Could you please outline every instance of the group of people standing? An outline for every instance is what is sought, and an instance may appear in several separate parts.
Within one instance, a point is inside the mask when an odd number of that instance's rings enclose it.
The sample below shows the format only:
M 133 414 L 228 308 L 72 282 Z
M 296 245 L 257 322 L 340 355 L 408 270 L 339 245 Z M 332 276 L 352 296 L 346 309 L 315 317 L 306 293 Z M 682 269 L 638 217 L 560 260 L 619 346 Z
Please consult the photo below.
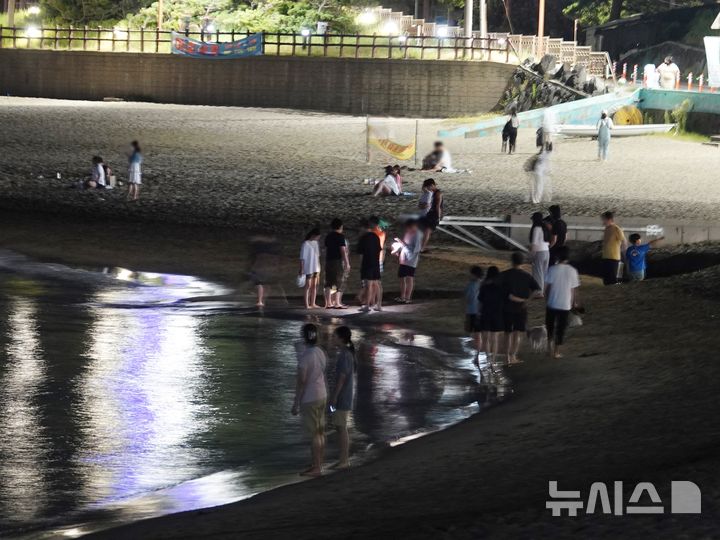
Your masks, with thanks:
M 132 141 L 130 147 L 128 154 L 128 200 L 135 201 L 139 199 L 140 186 L 142 183 L 142 168 L 143 158 L 141 149 L 138 141 Z M 88 189 L 111 189 L 115 187 L 111 181 L 112 171 L 103 158 L 95 155 L 92 159 L 91 173 L 90 178 L 79 186 Z

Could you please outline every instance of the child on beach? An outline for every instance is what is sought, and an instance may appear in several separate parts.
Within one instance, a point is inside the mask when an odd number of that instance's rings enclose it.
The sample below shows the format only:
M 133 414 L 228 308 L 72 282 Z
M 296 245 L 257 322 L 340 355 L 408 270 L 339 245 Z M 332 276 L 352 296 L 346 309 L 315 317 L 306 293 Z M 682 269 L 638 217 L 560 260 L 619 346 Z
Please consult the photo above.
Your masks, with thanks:
M 638 234 L 631 234 L 629 238 L 630 245 L 626 251 L 626 258 L 629 276 L 631 281 L 644 281 L 646 272 L 646 256 L 652 246 L 664 239 L 663 237 L 652 240 L 644 244 L 641 243 L 641 236 Z
M 143 158 L 138 141 L 132 141 L 131 146 L 131 152 L 129 155 L 128 180 L 129 184 L 128 199 L 136 202 L 139 198 L 140 186 L 142 183 L 142 172 L 141 170 Z
M 483 275 L 484 275 L 482 268 L 478 266 L 473 266 L 470 270 L 470 279 L 465 289 L 464 293 L 466 308 L 466 331 L 471 334 L 474 346 L 476 351 L 474 359 L 474 363 L 478 365 L 479 356 L 482 349 L 482 339 L 480 321 L 480 293 Z
M 320 270 L 320 249 L 318 241 L 321 234 L 319 228 L 314 228 L 306 235 L 305 240 L 301 246 L 299 276 L 305 275 L 304 295 L 305 309 L 314 309 L 319 307 L 316 303 L 317 292 Z

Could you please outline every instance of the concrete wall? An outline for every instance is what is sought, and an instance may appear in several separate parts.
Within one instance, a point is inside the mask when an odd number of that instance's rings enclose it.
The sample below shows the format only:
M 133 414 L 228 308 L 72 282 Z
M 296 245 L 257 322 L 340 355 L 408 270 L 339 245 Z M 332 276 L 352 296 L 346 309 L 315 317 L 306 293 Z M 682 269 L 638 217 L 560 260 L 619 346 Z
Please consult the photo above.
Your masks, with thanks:
M 489 111 L 497 104 L 514 69 L 511 65 L 480 62 L 274 57 L 270 56 L 228 60 L 210 60 L 187 58 L 173 55 L 0 49 L 0 92 L 5 95 L 69 99 L 100 100 L 106 97 L 188 104 L 292 108 L 355 114 L 369 114 L 395 116 L 444 117 Z

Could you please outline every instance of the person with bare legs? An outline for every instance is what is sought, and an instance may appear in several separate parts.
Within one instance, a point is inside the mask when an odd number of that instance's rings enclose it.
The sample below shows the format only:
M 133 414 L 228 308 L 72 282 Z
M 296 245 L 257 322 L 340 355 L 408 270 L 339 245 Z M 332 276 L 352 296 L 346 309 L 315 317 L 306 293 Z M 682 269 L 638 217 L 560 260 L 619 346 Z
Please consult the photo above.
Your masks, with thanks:
M 549 271 L 545 281 L 545 295 L 547 299 L 546 314 L 546 325 L 548 337 L 548 354 L 557 360 L 562 357 L 560 349 L 564 342 L 565 332 L 568 326 L 569 316 L 572 309 L 578 307 L 579 303 L 578 289 L 580 285 L 579 272 L 569 264 L 569 249 L 565 246 L 558 250 L 558 264 L 554 265 Z
M 325 300 L 325 309 L 345 309 L 348 307 L 342 303 L 343 290 L 345 285 L 350 268 L 349 252 L 346 239 L 343 233 L 343 224 L 340 219 L 336 218 L 331 221 L 331 232 L 326 236 L 325 241 L 326 255 L 324 296 Z
M 430 208 L 425 216 L 421 220 L 424 235 L 423 244 L 421 252 L 428 252 L 427 248 L 432 233 L 438 226 L 443 217 L 443 209 L 444 201 L 442 191 L 438 188 L 434 179 L 426 179 L 423 184 L 423 190 L 432 194 Z
M 351 339 L 351 330 L 344 325 L 336 329 L 334 333 L 335 340 L 340 348 L 336 364 L 336 379 L 335 388 L 331 396 L 329 403 L 333 424 L 337 430 L 339 442 L 339 458 L 337 463 L 331 468 L 342 469 L 349 467 L 349 453 L 350 441 L 348 429 L 353 403 L 353 396 L 354 376 L 356 369 L 355 349 Z
M 384 270 L 385 254 L 386 233 L 385 231 L 389 225 L 385 221 L 376 216 L 371 216 L 369 219 L 369 223 L 373 233 L 377 235 L 380 242 L 381 251 L 379 260 L 380 264 L 380 278 L 377 284 L 376 300 L 374 304 L 369 304 L 377 311 L 382 311 L 383 292 L 382 277 Z
M 295 397 L 291 412 L 295 416 L 300 414 L 303 424 L 311 439 L 311 450 L 312 462 L 310 467 L 299 474 L 307 476 L 321 476 L 325 445 L 325 411 L 327 399 L 327 391 L 325 373 L 327 362 L 327 357 L 323 349 L 317 346 L 318 330 L 314 324 L 305 324 L 302 329 L 302 335 L 305 347 L 299 355 L 296 379 L 296 388 Z
M 373 197 L 383 196 L 393 195 L 395 196 L 400 195 L 400 188 L 397 182 L 397 177 L 393 166 L 387 166 L 385 169 L 385 174 L 384 179 L 376 184 L 373 190 Z
M 512 268 L 502 273 L 501 278 L 504 291 L 504 310 L 503 315 L 505 330 L 507 337 L 507 351 L 508 365 L 514 365 L 520 363 L 518 353 L 523 333 L 527 331 L 527 303 L 532 297 L 540 292 L 540 286 L 530 274 L 521 269 L 525 259 L 524 254 L 515 251 L 511 256 Z
M 418 221 L 414 219 L 406 221 L 403 238 L 395 238 L 394 248 L 393 252 L 399 256 L 399 268 L 398 275 L 400 282 L 400 297 L 395 299 L 397 302 L 407 304 L 411 303 L 415 279 L 415 274 L 418 263 L 422 245 L 423 233 L 419 230 Z
M 299 276 L 305 275 L 304 296 L 305 309 L 313 309 L 318 308 L 316 301 L 320 270 L 320 250 L 318 241 L 320 237 L 320 230 L 314 227 L 306 236 L 305 240 L 301 246 Z
M 357 251 L 362 257 L 361 264 L 361 278 L 364 284 L 364 291 L 360 311 L 368 313 L 374 305 L 376 310 L 382 310 L 378 304 L 381 278 L 380 261 L 382 249 L 380 240 L 378 236 L 374 231 L 374 227 L 368 222 L 365 233 L 361 236 L 358 242 Z
M 475 349 L 475 353 L 473 362 L 477 367 L 479 364 L 479 356 L 482 351 L 482 337 L 480 325 L 480 290 L 484 273 L 481 267 L 477 266 L 473 266 L 470 270 L 470 279 L 464 291 L 466 310 L 466 331 L 471 335 Z
M 139 198 L 140 186 L 142 183 L 142 171 L 141 171 L 143 159 L 142 153 L 138 141 L 132 141 L 131 146 L 131 150 L 128 156 L 129 165 L 128 170 L 128 181 L 129 185 L 128 200 L 137 201 Z
M 480 329 L 482 332 L 482 341 L 484 345 L 488 362 L 493 362 L 497 360 L 500 342 L 500 337 L 504 330 L 504 322 L 503 318 L 504 304 L 504 294 L 503 289 L 500 284 L 500 274 L 499 270 L 495 265 L 488 268 L 484 281 L 480 288 L 479 296 L 480 310 Z

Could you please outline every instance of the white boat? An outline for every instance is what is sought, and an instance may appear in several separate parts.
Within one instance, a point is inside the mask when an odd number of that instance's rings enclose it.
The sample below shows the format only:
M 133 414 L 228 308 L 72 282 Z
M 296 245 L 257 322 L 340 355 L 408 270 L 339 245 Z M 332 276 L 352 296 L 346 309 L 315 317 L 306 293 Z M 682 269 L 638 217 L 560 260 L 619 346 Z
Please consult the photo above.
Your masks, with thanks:
M 642 125 L 615 125 L 611 133 L 613 137 L 640 136 L 661 133 L 667 133 L 675 128 L 676 124 L 644 124 Z M 598 132 L 595 125 L 557 125 L 555 128 L 556 133 L 562 135 L 570 137 L 596 137 Z

